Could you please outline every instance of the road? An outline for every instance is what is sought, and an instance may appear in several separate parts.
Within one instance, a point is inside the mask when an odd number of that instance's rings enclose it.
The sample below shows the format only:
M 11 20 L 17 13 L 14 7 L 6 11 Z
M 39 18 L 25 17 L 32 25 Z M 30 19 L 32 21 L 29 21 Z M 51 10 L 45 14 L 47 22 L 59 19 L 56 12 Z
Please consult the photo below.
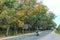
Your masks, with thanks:
M 52 30 L 48 30 L 50 31 L 44 31 L 39 34 L 39 36 L 36 36 L 36 34 L 27 35 L 23 36 L 20 36 L 15 38 L 5 39 L 8 40 L 60 40 L 60 35 L 58 34 L 54 34 L 53 35 Z

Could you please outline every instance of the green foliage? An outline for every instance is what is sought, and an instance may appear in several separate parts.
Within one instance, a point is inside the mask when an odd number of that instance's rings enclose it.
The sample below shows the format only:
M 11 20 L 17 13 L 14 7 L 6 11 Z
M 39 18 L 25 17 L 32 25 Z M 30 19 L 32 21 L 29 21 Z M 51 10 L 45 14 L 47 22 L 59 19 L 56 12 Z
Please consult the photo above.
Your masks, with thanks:
M 60 30 L 60 24 L 57 28 L 57 30 Z
M 56 29 L 56 31 L 55 32 L 59 34 L 60 34 L 60 24 Z
M 35 1 L 37 0 L 20 0 L 21 2 L 19 5 L 17 0 L 0 0 L 0 28 L 5 29 L 6 29 L 6 35 L 8 35 L 11 28 L 12 29 L 13 28 L 15 34 L 17 34 L 18 30 L 18 28 L 22 27 L 23 28 L 25 24 L 27 24 L 31 26 L 31 28 L 35 27 L 33 28 L 38 27 L 43 27 L 41 28 L 45 29 L 50 26 L 56 26 L 55 22 L 52 20 L 56 17 L 55 16 L 52 12 L 49 12 L 48 8 L 44 5 L 42 3 L 40 4 Z

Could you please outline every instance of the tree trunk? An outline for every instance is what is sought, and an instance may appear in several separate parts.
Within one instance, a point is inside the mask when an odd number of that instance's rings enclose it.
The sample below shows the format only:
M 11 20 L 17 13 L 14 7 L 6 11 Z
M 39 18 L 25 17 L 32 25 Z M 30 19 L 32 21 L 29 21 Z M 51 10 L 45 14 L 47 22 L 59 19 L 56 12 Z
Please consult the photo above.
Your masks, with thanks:
M 9 27 L 8 27 L 6 32 L 6 36 L 8 36 L 9 32 Z
M 15 26 L 14 29 L 14 33 L 15 31 L 14 35 L 17 35 L 18 31 L 18 24 L 13 25 Z
M 17 35 L 17 27 L 15 25 L 14 30 L 14 35 Z

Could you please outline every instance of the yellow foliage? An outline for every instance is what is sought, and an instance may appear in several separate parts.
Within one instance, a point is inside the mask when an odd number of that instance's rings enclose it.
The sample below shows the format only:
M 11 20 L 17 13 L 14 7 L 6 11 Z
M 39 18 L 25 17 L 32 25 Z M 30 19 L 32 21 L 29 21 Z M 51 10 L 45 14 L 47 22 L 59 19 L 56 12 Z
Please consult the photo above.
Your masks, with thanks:
M 34 9 L 30 9 L 28 12 L 28 15 L 32 15 L 37 13 L 37 9 L 36 8 L 32 8 Z
M 40 12 L 42 11 L 43 7 L 43 5 L 39 5 L 37 8 L 37 11 Z
M 28 15 L 30 15 L 34 12 L 33 11 L 31 8 L 28 12 Z
M 3 3 L 3 2 L 4 1 L 0 0 L 0 5 L 4 4 Z
M 25 18 L 28 18 L 28 16 L 25 16 Z
M 43 6 L 44 5 L 40 5 L 36 7 L 32 9 L 31 8 L 28 12 L 28 15 L 35 14 L 39 13 L 37 12 L 42 12 Z
M 18 23 L 19 27 L 23 27 L 24 26 L 24 22 L 19 20 L 18 19 L 19 25 Z
M 7 13 L 7 10 L 3 10 L 2 14 L 4 17 Z
M 8 19 L 9 23 L 17 22 L 17 18 L 15 17 L 9 17 Z
M 22 16 L 24 16 L 25 12 L 24 10 L 20 10 L 22 11 L 19 11 L 18 10 L 17 15 Z
M 1 23 L 3 21 L 1 20 L 0 20 Z
M 5 29 L 9 27 L 9 25 L 0 25 L 0 28 L 4 28 Z

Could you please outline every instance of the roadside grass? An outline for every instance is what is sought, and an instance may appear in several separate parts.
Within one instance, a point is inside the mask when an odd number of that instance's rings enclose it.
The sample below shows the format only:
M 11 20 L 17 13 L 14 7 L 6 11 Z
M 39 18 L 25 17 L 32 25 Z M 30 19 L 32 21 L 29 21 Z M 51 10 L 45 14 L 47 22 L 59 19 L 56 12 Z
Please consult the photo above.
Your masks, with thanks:
M 56 30 L 55 33 L 60 34 L 60 30 Z
M 5 34 L 5 31 L 0 31 L 0 37 L 5 36 L 6 32 Z
M 60 34 L 60 27 L 56 28 L 56 29 L 55 33 Z
M 34 30 L 28 30 L 23 32 L 19 31 L 18 30 L 17 35 L 25 34 L 28 33 L 32 33 L 36 31 Z M 6 32 L 4 31 L 0 31 L 0 37 L 2 37 L 6 36 Z M 9 36 L 15 36 L 14 33 L 15 32 L 11 30 L 10 29 L 8 37 Z
M 14 36 L 23 34 L 32 33 L 36 32 L 36 30 L 28 30 L 22 31 L 20 30 L 19 32 L 18 30 L 16 35 L 15 33 L 12 29 L 11 31 L 10 29 L 8 37 L 9 36 Z M 0 31 L 0 37 L 6 37 L 6 31 L 4 30 L 5 31 Z M 40 32 L 43 31 L 45 30 L 40 30 Z
M 57 27 L 55 32 L 58 34 L 60 34 L 60 25 Z

